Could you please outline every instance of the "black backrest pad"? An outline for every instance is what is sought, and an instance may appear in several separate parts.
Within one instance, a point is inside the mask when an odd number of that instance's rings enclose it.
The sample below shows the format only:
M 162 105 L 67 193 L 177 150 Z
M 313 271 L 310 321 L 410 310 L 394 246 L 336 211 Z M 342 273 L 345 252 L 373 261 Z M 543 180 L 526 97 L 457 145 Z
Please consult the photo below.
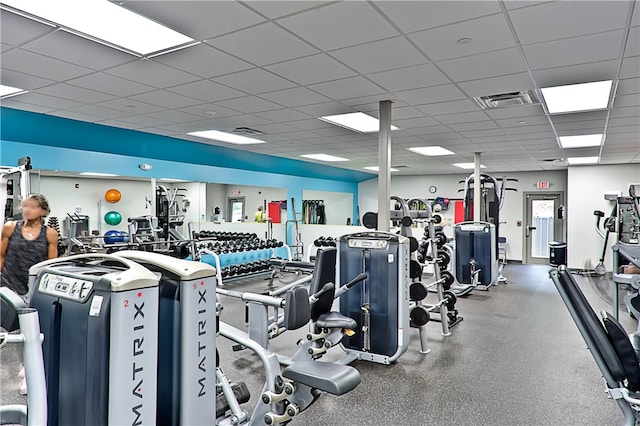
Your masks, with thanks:
M 626 375 L 621 363 L 611 343 L 602 324 L 581 291 L 571 274 L 565 270 L 554 271 L 550 272 L 551 277 L 585 341 L 604 377 L 609 387 L 617 387 L 619 382 L 624 381 Z
M 632 345 L 626 332 L 620 323 L 612 316 L 606 312 L 602 312 L 601 316 L 610 341 L 614 348 L 619 358 L 626 373 L 629 390 L 634 392 L 640 390 L 640 367 L 638 363 L 638 358 L 634 348 Z
M 315 263 L 311 282 L 309 292 L 312 295 L 319 291 L 328 283 L 335 283 L 336 275 L 336 262 L 337 250 L 334 246 L 317 250 Z M 335 294 L 335 285 L 333 290 L 323 293 L 316 302 L 311 305 L 311 320 L 316 321 L 319 316 L 330 311 L 332 306 Z
M 0 305 L 1 327 L 10 332 L 19 329 L 19 323 L 17 311 L 22 308 L 27 307 L 21 297 L 7 287 L 0 287 Z
M 288 330 L 293 330 L 298 329 L 304 326 L 309 322 L 310 316 L 309 295 L 307 289 L 301 286 L 299 286 L 287 291 L 285 295 L 284 320 L 285 326 Z

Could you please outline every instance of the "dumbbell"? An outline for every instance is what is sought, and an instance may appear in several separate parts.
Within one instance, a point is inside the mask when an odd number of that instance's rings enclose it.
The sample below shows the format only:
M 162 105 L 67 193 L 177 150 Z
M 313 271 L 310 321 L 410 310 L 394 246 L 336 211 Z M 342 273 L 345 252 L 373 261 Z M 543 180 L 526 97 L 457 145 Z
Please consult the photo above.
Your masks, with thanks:
M 229 268 L 227 267 L 223 267 L 221 270 L 221 272 L 222 278 L 226 278 L 229 274 Z
M 314 241 L 314 245 L 317 247 L 323 247 L 325 242 L 325 240 L 323 236 L 321 236 Z
M 422 274 L 422 265 L 417 261 L 412 259 L 410 262 L 410 269 L 409 274 L 410 278 L 414 279 L 419 278 Z
M 430 319 L 430 314 L 426 307 L 421 305 L 416 305 L 411 308 L 409 313 L 410 321 L 410 326 L 414 328 L 420 327 L 428 323 Z
M 449 254 L 445 251 L 440 251 L 436 260 L 441 269 L 446 268 L 448 264 L 449 264 L 451 259 Z
M 409 238 L 410 246 L 410 251 L 411 253 L 416 251 L 419 247 L 419 244 L 417 239 L 411 236 L 407 238 Z
M 451 286 L 455 281 L 455 279 L 452 273 L 448 271 L 441 271 L 440 274 L 440 278 L 443 282 L 441 284 L 444 290 L 448 290 L 452 287 Z
M 446 300 L 445 304 L 448 310 L 452 310 L 455 309 L 455 303 L 457 302 L 457 298 L 455 294 L 453 292 L 449 291 L 445 291 L 443 295 Z
M 228 276 L 232 277 L 238 274 L 238 266 L 236 265 L 231 265 L 228 269 Z
M 417 281 L 411 283 L 409 287 L 410 301 L 421 301 L 425 299 L 428 295 L 428 291 L 426 287 L 421 282 Z
M 441 248 L 447 243 L 448 239 L 446 235 L 442 232 L 436 232 L 435 237 L 435 241 L 438 248 Z

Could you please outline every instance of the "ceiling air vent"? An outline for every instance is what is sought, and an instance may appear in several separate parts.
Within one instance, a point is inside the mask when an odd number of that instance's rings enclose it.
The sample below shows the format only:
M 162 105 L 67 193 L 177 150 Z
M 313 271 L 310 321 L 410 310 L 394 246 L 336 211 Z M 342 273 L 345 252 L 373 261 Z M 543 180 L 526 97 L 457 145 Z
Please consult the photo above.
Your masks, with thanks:
M 408 166 L 404 165 L 393 165 L 390 167 L 398 169 L 408 168 Z
M 264 133 L 258 130 L 245 127 L 237 127 L 230 132 L 232 133 L 241 135 L 252 136 L 262 135 Z
M 533 91 L 522 91 L 518 92 L 513 92 L 476 97 L 473 98 L 476 103 L 483 109 L 490 109 L 503 108 L 522 105 L 536 104 L 540 102 Z

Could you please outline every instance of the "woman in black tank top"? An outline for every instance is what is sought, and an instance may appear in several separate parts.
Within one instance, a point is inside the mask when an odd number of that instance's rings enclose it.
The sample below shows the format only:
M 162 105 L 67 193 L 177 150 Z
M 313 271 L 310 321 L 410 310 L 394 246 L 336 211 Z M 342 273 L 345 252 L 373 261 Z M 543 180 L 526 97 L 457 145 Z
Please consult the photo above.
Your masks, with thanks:
M 46 198 L 38 194 L 32 194 L 22 203 L 23 220 L 7 222 L 2 228 L 2 239 L 0 245 L 0 285 L 8 287 L 26 299 L 29 292 L 28 283 L 29 267 L 44 260 L 57 257 L 57 249 L 58 233 L 53 229 L 44 225 L 44 218 L 50 211 Z

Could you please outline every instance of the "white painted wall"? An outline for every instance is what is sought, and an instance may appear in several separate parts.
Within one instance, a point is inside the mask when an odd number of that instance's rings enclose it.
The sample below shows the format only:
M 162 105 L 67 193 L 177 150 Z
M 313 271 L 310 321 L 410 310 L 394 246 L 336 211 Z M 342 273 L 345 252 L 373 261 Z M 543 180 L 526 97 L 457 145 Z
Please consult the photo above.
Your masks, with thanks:
M 597 234 L 594 228 L 596 219 L 592 214 L 594 210 L 602 210 L 607 218 L 614 204 L 604 199 L 604 193 L 615 193 L 628 195 L 629 184 L 640 183 L 640 166 L 636 164 L 619 165 L 577 166 L 568 168 L 568 202 L 567 206 L 568 228 L 567 254 L 569 268 L 591 269 L 599 262 L 604 242 Z M 611 250 L 609 248 L 605 259 L 605 265 L 608 271 L 612 269 L 612 259 Z M 611 235 L 608 243 L 609 247 L 616 242 L 615 236 Z
M 353 224 L 353 194 L 349 193 L 311 190 L 303 190 L 303 200 L 324 200 L 325 204 L 326 224 L 329 225 L 346 225 L 347 218 L 351 218 Z
M 80 214 L 89 216 L 90 230 L 100 229 L 102 234 L 108 230 L 115 229 L 122 231 L 127 231 L 127 218 L 135 216 L 152 215 L 150 208 L 145 208 L 145 196 L 150 197 L 154 196 L 150 181 L 140 181 L 117 179 L 102 179 L 90 178 L 42 176 L 39 183 L 39 191 L 49 199 L 51 211 L 50 216 L 58 217 L 62 231 L 62 222 L 67 213 L 74 213 L 76 207 L 81 209 Z M 122 215 L 123 219 L 119 225 L 113 227 L 106 224 L 103 219 L 104 214 L 109 210 L 117 211 Z M 111 188 L 116 188 L 122 193 L 122 199 L 116 204 L 107 203 L 104 199 L 104 193 Z M 98 201 L 101 201 L 101 216 L 98 215 Z
M 226 185 L 226 193 L 224 203 L 224 208 L 223 213 L 226 213 L 226 209 L 228 209 L 228 204 L 227 199 L 233 197 L 245 197 L 245 215 L 248 221 L 253 221 L 253 217 L 259 205 L 263 205 L 265 198 L 268 204 L 271 201 L 287 200 L 287 190 L 282 188 L 276 188 L 234 185 Z M 234 191 L 238 191 L 238 195 L 234 195 Z M 283 213 L 286 218 L 286 213 Z
M 503 208 L 500 213 L 500 222 L 507 222 L 500 225 L 500 234 L 507 238 L 507 259 L 521 261 L 523 257 L 523 244 L 524 234 L 523 227 L 517 225 L 517 221 L 524 221 L 524 211 L 523 192 L 536 192 L 535 183 L 539 181 L 550 181 L 550 187 L 547 191 L 565 191 L 565 198 L 567 189 L 567 179 L 565 171 L 549 171 L 545 172 L 530 172 L 508 173 L 507 177 L 519 179 L 519 182 L 512 182 L 509 186 L 517 188 L 518 192 L 506 192 Z M 462 192 L 457 191 L 465 186 L 457 182 L 464 179 L 470 174 L 454 174 L 456 175 L 408 176 L 392 176 L 391 183 L 391 194 L 404 198 L 419 197 L 430 199 L 437 197 L 446 197 L 452 199 L 459 199 L 463 197 Z M 377 179 L 372 179 L 359 184 L 359 200 L 360 216 L 369 211 L 377 211 Z M 443 214 L 445 220 L 453 217 L 453 202 L 449 210 Z M 444 230 L 448 236 L 452 236 L 452 228 L 448 225 Z M 429 193 L 429 186 L 435 186 L 438 190 L 433 194 Z M 494 177 L 501 177 L 504 175 L 497 173 Z
M 226 216 L 226 186 L 228 186 L 224 184 L 210 183 L 206 183 L 206 207 L 207 215 L 206 217 L 207 221 L 212 221 L 212 216 L 213 216 L 215 207 L 220 207 L 220 219 Z

